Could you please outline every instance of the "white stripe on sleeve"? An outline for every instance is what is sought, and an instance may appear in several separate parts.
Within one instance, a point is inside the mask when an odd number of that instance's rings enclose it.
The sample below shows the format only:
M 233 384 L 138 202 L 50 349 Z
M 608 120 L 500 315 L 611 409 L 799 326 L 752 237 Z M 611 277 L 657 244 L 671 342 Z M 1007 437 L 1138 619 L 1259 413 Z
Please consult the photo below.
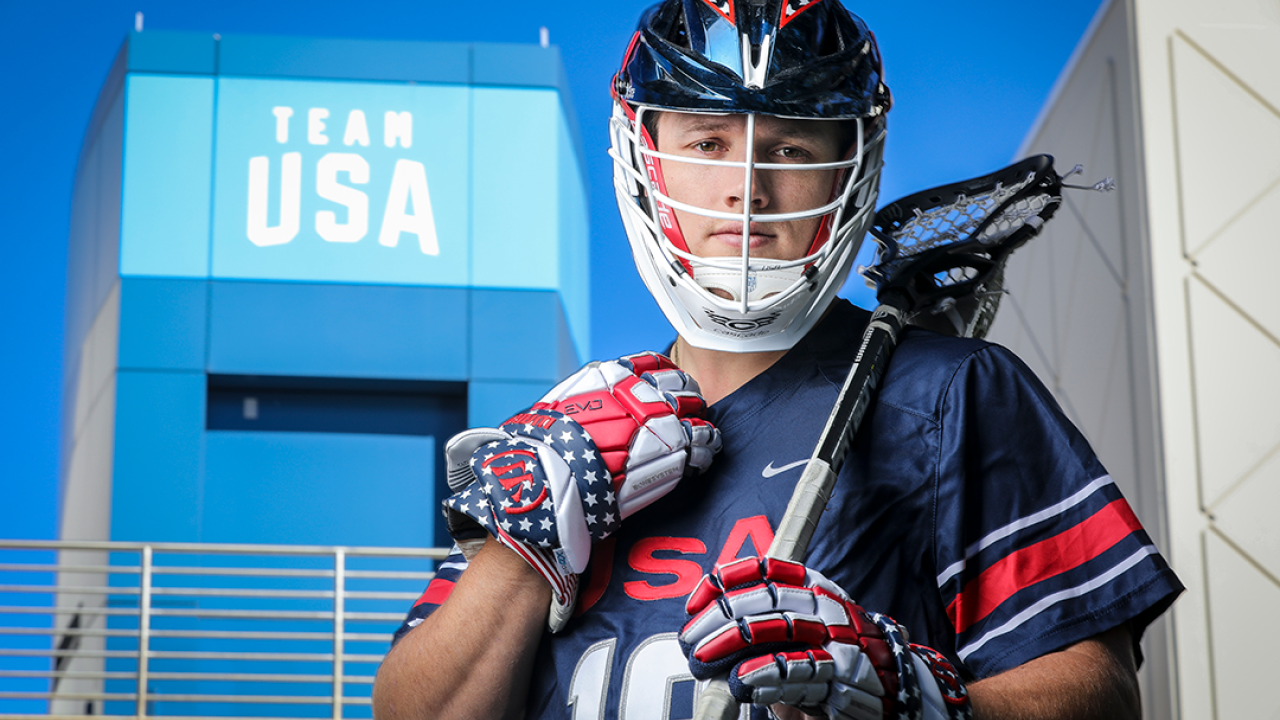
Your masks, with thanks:
M 1148 545 L 1141 548 L 1101 575 L 1097 576 L 1082 584 L 1046 596 L 1019 613 L 999 627 L 991 629 L 972 642 L 967 643 L 958 649 L 958 655 L 962 661 L 967 661 L 968 657 L 985 645 L 988 641 L 1013 631 L 1049 607 L 1068 599 L 1082 596 L 1104 585 L 1134 566 L 1146 557 L 1158 553 L 1154 545 Z
M 1098 490 L 1114 483 L 1108 474 L 1096 479 L 1074 494 L 1061 502 L 1030 515 L 1016 520 L 992 532 L 966 548 L 964 558 L 955 562 L 936 577 L 939 589 L 950 579 L 964 570 L 966 563 L 983 549 L 1023 529 L 1060 514 L 1083 502 Z

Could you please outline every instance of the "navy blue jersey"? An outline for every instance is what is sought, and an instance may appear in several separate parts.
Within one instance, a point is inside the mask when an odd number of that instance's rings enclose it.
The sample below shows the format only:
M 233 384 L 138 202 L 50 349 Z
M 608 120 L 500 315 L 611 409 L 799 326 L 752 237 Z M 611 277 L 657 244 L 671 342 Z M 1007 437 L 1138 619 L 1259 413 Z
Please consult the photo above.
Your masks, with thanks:
M 1136 637 L 1182 588 L 1093 452 L 1029 369 L 1000 346 L 909 329 L 903 334 L 872 408 L 863 421 L 805 561 L 844 588 L 863 607 L 888 614 L 908 629 L 912 640 L 946 654 L 967 679 L 986 677 L 1128 622 Z M 710 408 L 708 418 L 722 431 L 723 447 L 708 473 L 686 480 L 669 495 L 626 520 L 619 532 L 597 545 L 581 591 L 578 613 L 562 634 L 543 636 L 530 688 L 527 717 L 539 718 L 604 717 L 690 717 L 695 687 L 675 638 L 686 619 L 683 602 L 702 575 L 718 562 L 766 552 L 805 462 L 809 457 L 850 366 L 869 314 L 840 300 L 824 320 L 774 366 Z M 466 565 L 459 555 L 444 565 L 396 637 L 401 636 L 442 602 Z

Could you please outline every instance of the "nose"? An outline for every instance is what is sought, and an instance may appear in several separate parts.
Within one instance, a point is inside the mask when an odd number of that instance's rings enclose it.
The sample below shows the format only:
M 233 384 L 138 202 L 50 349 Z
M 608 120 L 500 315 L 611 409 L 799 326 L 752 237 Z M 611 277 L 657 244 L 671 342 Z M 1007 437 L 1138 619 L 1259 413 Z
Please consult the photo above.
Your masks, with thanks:
M 771 184 L 769 171 L 755 170 L 753 166 L 722 167 L 725 173 L 726 203 L 728 207 L 740 210 L 745 198 L 749 195 L 751 208 L 756 211 L 768 207 L 771 200 Z M 757 157 L 754 162 L 767 162 L 763 157 Z M 737 158 L 738 162 L 744 162 L 744 158 Z

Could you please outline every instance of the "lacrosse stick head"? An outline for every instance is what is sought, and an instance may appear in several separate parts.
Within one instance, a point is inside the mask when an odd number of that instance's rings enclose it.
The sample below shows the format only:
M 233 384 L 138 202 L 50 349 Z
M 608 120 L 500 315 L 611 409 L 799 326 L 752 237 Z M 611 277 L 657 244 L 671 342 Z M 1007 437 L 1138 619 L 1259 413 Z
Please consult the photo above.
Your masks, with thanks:
M 991 174 L 919 192 L 891 203 L 877 212 L 870 234 L 879 245 L 875 263 L 862 271 L 883 303 L 889 298 L 908 309 L 910 323 L 951 335 L 982 337 L 989 327 L 1001 299 L 1005 261 L 1012 252 L 1037 234 L 1054 213 L 1061 200 L 1062 178 L 1055 172 L 1051 155 L 1036 155 Z

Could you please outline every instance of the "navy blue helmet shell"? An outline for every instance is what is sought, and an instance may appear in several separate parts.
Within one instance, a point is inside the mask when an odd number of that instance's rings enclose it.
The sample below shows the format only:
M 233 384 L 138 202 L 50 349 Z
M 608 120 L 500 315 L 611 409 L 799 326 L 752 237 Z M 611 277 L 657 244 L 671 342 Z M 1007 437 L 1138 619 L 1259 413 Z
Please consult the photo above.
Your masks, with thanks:
M 644 12 L 620 70 L 615 76 L 613 90 L 624 103 L 667 109 L 694 109 L 701 112 L 752 113 L 801 118 L 876 118 L 886 113 L 892 98 L 883 80 L 880 52 L 866 24 L 835 0 L 666 0 Z

